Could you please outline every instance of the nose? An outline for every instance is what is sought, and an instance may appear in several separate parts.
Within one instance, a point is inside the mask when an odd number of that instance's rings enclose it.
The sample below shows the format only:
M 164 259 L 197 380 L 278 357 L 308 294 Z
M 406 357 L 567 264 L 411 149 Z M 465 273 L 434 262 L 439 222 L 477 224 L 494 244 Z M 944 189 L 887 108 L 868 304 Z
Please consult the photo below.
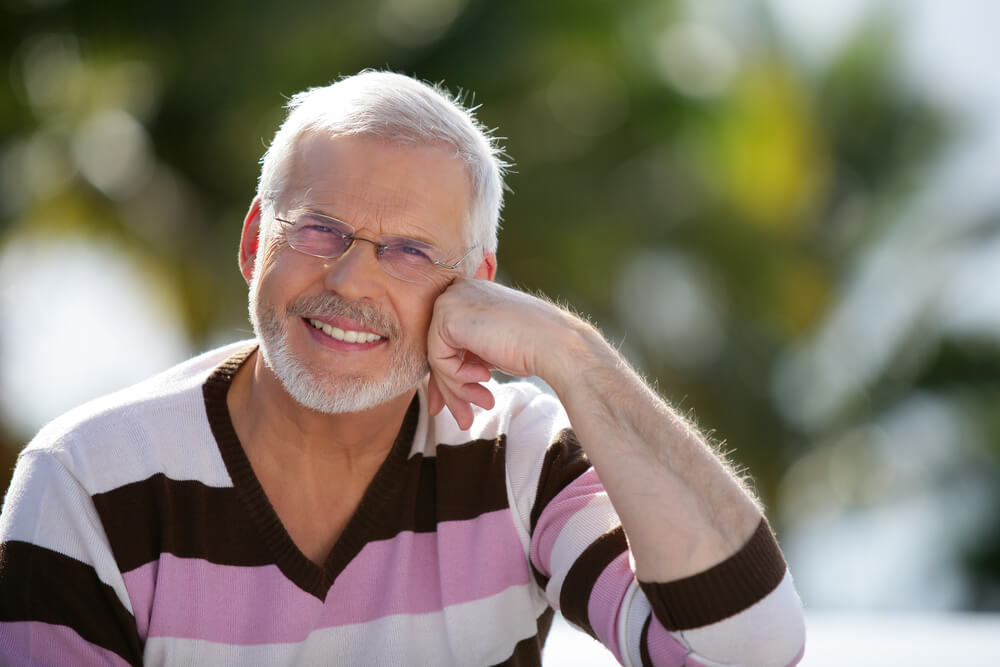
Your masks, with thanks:
M 377 243 L 368 239 L 355 237 L 350 247 L 336 259 L 327 260 L 324 287 L 347 298 L 362 298 L 372 296 L 382 289 L 386 276 L 379 265 L 377 252 L 380 247 Z M 373 253 L 367 244 L 375 246 Z M 358 240 L 366 243 L 359 244 Z
M 383 246 L 377 242 L 378 241 L 356 236 L 352 237 L 352 245 L 356 245 L 356 241 L 361 241 L 370 244 L 374 246 L 376 251 L 376 258 L 379 259 L 383 251 Z M 348 247 L 348 252 L 350 249 Z

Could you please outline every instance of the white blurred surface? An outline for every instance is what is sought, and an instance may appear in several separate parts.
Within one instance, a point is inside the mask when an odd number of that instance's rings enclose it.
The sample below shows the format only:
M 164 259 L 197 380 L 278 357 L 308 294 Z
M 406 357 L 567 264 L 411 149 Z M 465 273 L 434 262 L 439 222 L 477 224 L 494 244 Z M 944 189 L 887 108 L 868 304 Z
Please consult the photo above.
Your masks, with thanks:
M 898 665 L 909 667 L 924 667 L 947 665 L 970 667 L 994 667 L 1000 664 L 1000 614 L 947 613 L 943 614 L 813 612 L 807 614 L 807 641 L 805 657 L 801 663 L 802 667 Z
M 927 614 L 813 611 L 807 612 L 807 641 L 805 655 L 799 667 L 870 667 L 890 665 L 901 667 L 939 667 L 944 665 L 967 667 L 1000 667 L 1000 614 L 944 613 Z M 609 667 L 618 664 L 606 649 L 583 633 L 573 628 L 557 614 L 544 653 L 544 664 L 548 667 Z
M 27 234 L 7 240 L 0 255 L 0 419 L 26 441 L 40 426 L 69 409 L 111 391 L 118 390 L 168 368 L 192 355 L 179 311 L 166 290 L 159 287 L 152 270 L 115 243 L 79 236 L 32 236 Z

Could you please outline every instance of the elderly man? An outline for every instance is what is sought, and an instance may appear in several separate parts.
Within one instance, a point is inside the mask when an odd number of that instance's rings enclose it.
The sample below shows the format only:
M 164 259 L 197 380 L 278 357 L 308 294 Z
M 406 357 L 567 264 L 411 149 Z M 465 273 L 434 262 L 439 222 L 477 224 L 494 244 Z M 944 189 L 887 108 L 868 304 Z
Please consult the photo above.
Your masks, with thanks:
M 346 665 L 537 664 L 554 609 L 605 644 L 624 665 L 785 665 L 797 663 L 805 640 L 801 607 L 779 548 L 754 499 L 693 428 L 651 391 L 592 326 L 548 302 L 496 284 L 496 232 L 503 191 L 500 150 L 468 111 L 436 89 L 399 74 L 366 72 L 296 96 L 264 158 L 258 191 L 243 224 L 238 263 L 249 285 L 250 315 L 257 338 L 204 354 L 141 384 L 86 405 L 46 426 L 21 454 L 0 522 L 0 660 L 3 664 Z M 524 382 L 496 383 L 489 371 L 544 379 L 556 397 Z

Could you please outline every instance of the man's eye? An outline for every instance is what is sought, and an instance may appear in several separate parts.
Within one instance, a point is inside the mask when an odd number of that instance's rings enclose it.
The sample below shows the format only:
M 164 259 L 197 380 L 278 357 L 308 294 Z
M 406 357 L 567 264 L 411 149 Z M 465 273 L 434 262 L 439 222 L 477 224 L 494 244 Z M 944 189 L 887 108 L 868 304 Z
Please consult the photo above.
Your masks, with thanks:
M 389 247 L 389 251 L 410 262 L 430 262 L 431 260 L 426 248 L 416 244 L 404 244 L 393 245 Z
M 329 226 L 318 224 L 311 224 L 304 227 L 303 226 L 303 230 L 312 233 L 318 233 L 322 234 L 333 233 L 340 234 L 339 231 Z

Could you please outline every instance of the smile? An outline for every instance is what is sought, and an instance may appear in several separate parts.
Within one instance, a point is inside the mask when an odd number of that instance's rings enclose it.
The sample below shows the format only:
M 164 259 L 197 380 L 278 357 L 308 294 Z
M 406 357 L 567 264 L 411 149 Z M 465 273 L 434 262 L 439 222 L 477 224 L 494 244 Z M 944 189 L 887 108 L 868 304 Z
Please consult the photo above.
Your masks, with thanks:
M 374 333 L 361 331 L 347 330 L 332 326 L 318 320 L 308 318 L 307 322 L 314 328 L 323 332 L 327 335 L 336 340 L 352 343 L 370 343 L 382 340 L 382 337 Z

